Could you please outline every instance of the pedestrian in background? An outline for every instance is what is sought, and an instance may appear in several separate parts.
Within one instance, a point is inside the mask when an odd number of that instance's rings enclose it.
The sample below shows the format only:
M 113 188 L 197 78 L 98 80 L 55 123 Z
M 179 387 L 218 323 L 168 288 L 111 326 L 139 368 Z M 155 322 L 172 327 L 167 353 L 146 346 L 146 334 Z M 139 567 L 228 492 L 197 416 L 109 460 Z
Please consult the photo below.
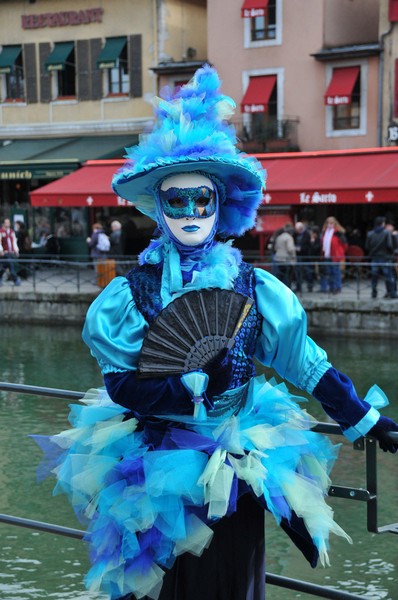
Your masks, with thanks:
M 397 274 L 398 264 L 398 232 L 395 228 L 393 221 L 387 221 L 385 226 L 386 230 L 390 232 L 392 236 L 393 246 L 392 266 L 393 266 L 392 272 L 393 276 L 394 286 L 394 292 L 398 294 L 397 283 L 397 278 L 398 272 Z M 388 294 L 387 285 L 386 287 L 386 295 Z
M 295 245 L 297 261 L 295 271 L 295 292 L 301 292 L 303 283 L 306 282 L 308 291 L 311 291 L 309 281 L 307 264 L 310 251 L 310 233 L 303 222 L 298 221 L 295 225 L 293 234 Z
M 110 242 L 109 238 L 105 232 L 101 223 L 95 222 L 92 227 L 92 233 L 91 237 L 88 237 L 86 241 L 90 250 L 90 255 L 94 262 L 109 255 L 110 247 Z
M 2 285 L 2 278 L 5 271 L 8 270 L 11 278 L 13 281 L 15 286 L 19 286 L 21 282 L 16 272 L 15 265 L 15 261 L 19 254 L 19 250 L 15 232 L 11 227 L 10 219 L 5 218 L 0 229 L 0 285 Z
M 111 232 L 109 237 L 110 241 L 110 256 L 116 259 L 116 265 L 115 267 L 117 275 L 123 275 L 124 271 L 123 266 L 119 264 L 118 260 L 122 258 L 123 253 L 122 244 L 122 224 L 117 220 L 111 221 Z
M 321 272 L 321 293 L 331 292 L 333 294 L 337 294 L 341 292 L 342 284 L 341 267 L 345 260 L 345 253 L 347 246 L 347 241 L 345 235 L 345 230 L 335 217 L 331 216 L 326 219 L 322 228 L 322 250 L 323 262 Z
M 310 228 L 309 254 L 308 258 L 309 264 L 307 265 L 308 285 L 308 291 L 312 292 L 319 273 L 319 263 L 321 259 L 322 252 L 320 228 L 315 225 Z
M 371 263 L 371 276 L 372 298 L 377 298 L 378 293 L 377 286 L 380 273 L 384 278 L 387 292 L 386 296 L 389 298 L 397 298 L 398 296 L 394 286 L 394 279 L 392 262 L 394 253 L 394 245 L 392 233 L 386 229 L 386 218 L 382 216 L 377 216 L 374 222 L 374 228 L 368 233 L 366 241 L 366 251 Z
M 281 233 L 276 238 L 274 244 L 274 254 L 273 259 L 274 275 L 287 286 L 291 288 L 292 274 L 292 270 L 293 266 L 296 262 L 296 252 L 293 234 L 294 234 L 294 230 L 291 224 L 289 223 L 284 226 Z

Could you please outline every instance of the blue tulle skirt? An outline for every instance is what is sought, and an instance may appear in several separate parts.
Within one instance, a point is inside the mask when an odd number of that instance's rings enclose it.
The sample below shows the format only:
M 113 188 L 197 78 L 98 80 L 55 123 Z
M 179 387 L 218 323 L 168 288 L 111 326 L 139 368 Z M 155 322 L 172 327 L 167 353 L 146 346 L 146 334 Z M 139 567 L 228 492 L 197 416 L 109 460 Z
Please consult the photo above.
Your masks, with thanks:
M 67 495 L 80 521 L 86 526 L 92 567 L 86 577 L 87 587 L 92 591 L 102 591 L 114 599 L 132 593 L 138 598 L 146 596 L 155 600 L 159 597 L 165 570 L 171 568 L 179 555 L 187 552 L 198 556 L 212 543 L 212 524 L 236 511 L 239 494 L 250 493 L 263 502 L 279 524 L 282 518 L 289 520 L 293 512 L 302 519 L 318 551 L 321 564 L 328 564 L 328 542 L 330 531 L 350 539 L 334 521 L 332 510 L 324 501 L 330 483 L 329 474 L 338 450 L 326 437 L 310 430 L 314 421 L 297 403 L 305 400 L 290 395 L 285 385 L 266 381 L 262 376 L 251 380 L 246 406 L 236 415 L 224 415 L 199 421 L 189 417 L 171 416 L 167 426 L 164 419 L 143 426 L 134 418 L 126 418 L 127 409 L 113 403 L 104 390 L 90 390 L 78 405 L 72 405 L 70 416 L 71 428 L 55 436 L 35 438 L 43 448 L 45 456 L 39 470 L 42 477 L 51 473 L 58 478 L 54 493 Z

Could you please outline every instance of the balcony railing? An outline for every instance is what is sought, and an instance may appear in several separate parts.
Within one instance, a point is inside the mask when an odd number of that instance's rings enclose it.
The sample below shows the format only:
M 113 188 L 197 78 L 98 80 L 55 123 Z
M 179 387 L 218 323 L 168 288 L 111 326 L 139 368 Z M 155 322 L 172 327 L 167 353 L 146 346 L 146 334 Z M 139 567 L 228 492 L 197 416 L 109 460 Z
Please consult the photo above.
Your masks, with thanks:
M 282 119 L 270 118 L 252 122 L 251 126 L 246 126 L 242 119 L 237 119 L 233 122 L 237 130 L 237 134 L 239 141 L 238 145 L 240 149 L 248 153 L 279 152 L 299 151 L 298 140 L 298 118 L 286 118 Z

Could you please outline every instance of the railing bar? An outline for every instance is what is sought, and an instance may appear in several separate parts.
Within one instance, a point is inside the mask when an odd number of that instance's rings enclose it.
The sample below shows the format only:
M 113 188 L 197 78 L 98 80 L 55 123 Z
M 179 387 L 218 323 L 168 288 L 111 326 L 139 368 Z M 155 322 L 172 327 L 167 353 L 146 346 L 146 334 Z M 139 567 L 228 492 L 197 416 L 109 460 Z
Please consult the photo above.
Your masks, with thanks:
M 362 600 L 358 596 L 314 584 L 269 573 L 266 573 L 266 580 L 268 584 L 275 585 L 280 587 L 310 594 L 319 597 L 335 600 Z M 48 533 L 56 534 L 77 539 L 82 539 L 86 535 L 86 531 L 56 525 L 34 520 L 0 514 L 0 522 L 4 523 L 36 530 Z
M 306 593 L 316 596 L 333 600 L 363 600 L 365 596 L 359 596 L 339 590 L 335 590 L 330 588 L 295 579 L 288 578 L 274 574 L 266 573 L 266 578 L 267 584 L 276 585 L 276 586 Z
M 0 514 L 0 522 L 18 526 L 38 530 L 49 533 L 57 534 L 78 539 L 81 539 L 85 536 L 86 532 L 76 529 L 61 526 L 34 520 L 18 517 L 2 514 Z
M 77 391 L 28 385 L 22 384 L 14 384 L 6 382 L 0 382 L 0 391 L 12 391 L 22 393 L 45 396 L 48 397 L 57 397 L 67 399 L 82 399 L 86 393 Z M 330 423 L 317 422 L 312 428 L 312 431 L 338 435 L 342 435 L 339 425 Z M 398 443 L 398 432 L 387 432 L 391 440 Z
M 22 384 L 15 384 L 4 382 L 0 382 L 0 391 L 12 391 L 22 393 L 38 395 L 52 397 L 58 397 L 66 399 L 80 399 L 86 395 L 82 392 L 54 388 L 50 388 L 38 386 L 34 386 Z

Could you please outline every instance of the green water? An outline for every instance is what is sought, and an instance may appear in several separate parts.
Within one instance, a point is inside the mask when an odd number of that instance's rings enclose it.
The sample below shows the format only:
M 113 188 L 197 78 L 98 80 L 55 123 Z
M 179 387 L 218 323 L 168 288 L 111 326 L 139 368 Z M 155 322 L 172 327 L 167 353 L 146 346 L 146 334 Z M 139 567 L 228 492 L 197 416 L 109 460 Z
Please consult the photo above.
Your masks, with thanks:
M 278 529 L 267 515 L 267 570 L 273 573 L 335 587 L 371 599 L 398 600 L 398 536 L 391 534 L 376 535 L 366 532 L 366 508 L 364 503 L 339 499 L 331 499 L 336 519 L 355 541 L 352 546 L 342 539 L 333 537 L 331 541 L 331 568 L 311 569 L 283 532 Z M 49 481 L 36 485 L 35 470 L 41 454 L 28 434 L 52 434 L 67 427 L 68 401 L 0 392 L 0 512 L 80 528 L 64 498 L 52 495 L 53 482 Z M 99 595 L 90 595 L 84 589 L 82 579 L 89 566 L 84 543 L 80 541 L 12 526 L 0 524 L 0 600 L 29 600 L 34 598 L 77 599 L 98 599 Z M 102 383 L 97 366 L 80 338 L 80 329 L 2 325 L 1 334 L 1 353 L 0 380 L 10 382 L 78 390 L 84 390 Z M 391 399 L 391 406 L 383 412 L 398 420 L 398 400 L 395 341 L 348 340 L 341 338 L 316 339 L 326 349 L 333 364 L 350 375 L 362 396 L 373 383 L 379 384 Z M 380 504 L 380 525 L 398 521 L 398 456 L 386 455 L 380 451 L 378 455 Z M 332 477 L 336 484 L 364 487 L 364 454 L 353 450 L 349 443 L 344 442 Z M 268 586 L 267 598 L 272 600 L 309 599 L 308 595 Z M 323 422 L 326 417 L 315 401 L 311 400 L 306 408 Z

